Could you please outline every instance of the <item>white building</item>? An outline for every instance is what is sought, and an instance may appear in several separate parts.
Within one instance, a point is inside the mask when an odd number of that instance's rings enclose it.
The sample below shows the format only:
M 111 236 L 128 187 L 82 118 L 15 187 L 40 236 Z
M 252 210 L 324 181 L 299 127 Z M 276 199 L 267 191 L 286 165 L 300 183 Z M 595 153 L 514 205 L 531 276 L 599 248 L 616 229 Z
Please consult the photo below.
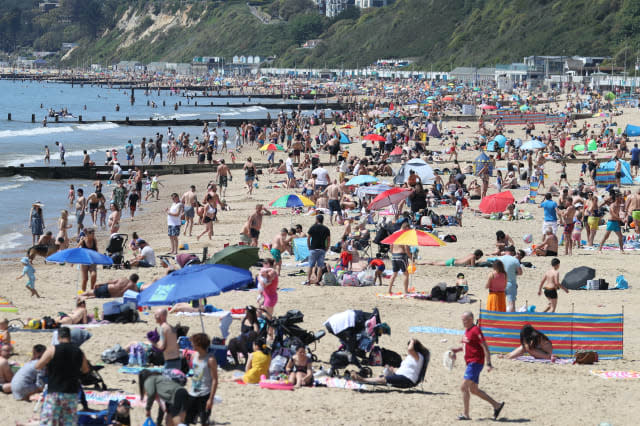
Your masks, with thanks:
M 362 9 L 370 8 L 375 7 L 384 7 L 388 5 L 388 0 L 355 0 L 355 6 Z
M 331 18 L 336 16 L 345 10 L 348 6 L 348 0 L 326 0 L 325 13 L 327 17 Z

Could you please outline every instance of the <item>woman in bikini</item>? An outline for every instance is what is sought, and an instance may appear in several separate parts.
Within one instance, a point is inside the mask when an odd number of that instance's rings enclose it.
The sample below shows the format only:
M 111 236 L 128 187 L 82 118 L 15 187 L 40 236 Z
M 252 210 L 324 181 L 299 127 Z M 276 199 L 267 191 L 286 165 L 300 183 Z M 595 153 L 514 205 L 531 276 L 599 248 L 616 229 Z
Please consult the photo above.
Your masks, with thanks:
M 297 347 L 294 356 L 289 360 L 285 369 L 285 372 L 289 374 L 289 382 L 295 385 L 296 387 L 307 386 L 311 385 L 313 378 L 312 360 L 307 355 L 305 345 L 301 345 Z

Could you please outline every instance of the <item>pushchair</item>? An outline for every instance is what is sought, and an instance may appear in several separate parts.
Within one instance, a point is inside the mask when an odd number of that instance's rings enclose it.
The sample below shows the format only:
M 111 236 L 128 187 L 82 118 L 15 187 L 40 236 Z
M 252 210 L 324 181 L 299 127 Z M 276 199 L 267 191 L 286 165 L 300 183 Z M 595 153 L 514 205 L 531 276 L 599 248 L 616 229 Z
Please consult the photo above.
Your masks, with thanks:
M 376 235 L 373 241 L 378 247 L 378 252 L 385 258 L 390 249 L 390 245 L 384 244 L 380 242 L 393 233 L 393 231 L 390 224 L 383 223 L 377 230 Z
M 375 307 L 372 313 L 356 310 L 350 310 L 335 314 L 328 319 L 324 324 L 328 331 L 340 340 L 341 346 L 337 351 L 333 352 L 330 358 L 331 370 L 331 375 L 335 374 L 337 370 L 345 368 L 350 364 L 356 365 L 360 370 L 359 374 L 364 377 L 370 377 L 372 373 L 370 368 L 362 366 L 370 365 L 370 354 L 379 337 L 383 334 L 390 334 L 390 327 L 385 323 L 381 323 L 379 310 Z
M 326 334 L 324 330 L 313 333 L 303 329 L 296 324 L 303 322 L 304 317 L 303 313 L 298 310 L 290 310 L 283 316 L 278 317 L 271 320 L 267 321 L 268 326 L 274 329 L 274 338 L 272 346 L 272 351 L 277 351 L 283 348 L 290 348 L 295 343 L 302 344 L 307 348 L 313 362 L 317 362 L 318 358 L 313 352 L 316 348 L 315 343 L 319 340 Z M 261 333 L 266 335 L 268 331 L 268 327 L 262 329 Z M 309 345 L 314 344 L 312 349 Z
M 113 265 L 105 265 L 104 268 L 109 268 L 113 266 L 117 269 L 119 269 L 125 266 L 124 259 L 124 250 L 126 246 L 128 239 L 128 235 L 121 233 L 115 233 L 111 235 L 108 245 L 106 249 L 106 255 L 110 257 L 113 261 Z

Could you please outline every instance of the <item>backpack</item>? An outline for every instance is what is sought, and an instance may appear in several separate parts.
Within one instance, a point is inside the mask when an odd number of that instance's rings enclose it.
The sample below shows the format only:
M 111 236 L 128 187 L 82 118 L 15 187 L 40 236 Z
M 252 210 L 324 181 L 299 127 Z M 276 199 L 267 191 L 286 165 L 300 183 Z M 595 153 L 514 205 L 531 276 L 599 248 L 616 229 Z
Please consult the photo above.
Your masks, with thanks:
M 382 350 L 377 346 L 374 346 L 371 351 L 369 356 L 368 365 L 371 366 L 380 366 L 384 365 L 382 354 Z
M 108 315 L 104 315 L 104 320 L 115 323 L 129 323 L 138 322 L 139 318 L 138 312 L 129 305 L 124 303 L 120 308 L 120 312 Z
M 457 242 L 457 237 L 453 234 L 447 234 L 443 239 L 444 242 L 452 243 L 453 242 Z
M 447 287 L 446 292 L 446 301 L 449 302 L 454 302 L 458 300 L 458 296 L 459 296 L 458 292 L 458 288 L 457 286 L 455 287 Z
M 350 363 L 350 357 L 348 352 L 344 351 L 336 351 L 331 354 L 330 359 L 330 364 L 333 370 L 338 369 L 346 368 Z
M 106 350 L 101 354 L 101 358 L 104 363 L 110 364 L 117 363 L 126 364 L 128 360 L 128 355 L 127 351 L 122 348 L 118 343 L 111 348 Z

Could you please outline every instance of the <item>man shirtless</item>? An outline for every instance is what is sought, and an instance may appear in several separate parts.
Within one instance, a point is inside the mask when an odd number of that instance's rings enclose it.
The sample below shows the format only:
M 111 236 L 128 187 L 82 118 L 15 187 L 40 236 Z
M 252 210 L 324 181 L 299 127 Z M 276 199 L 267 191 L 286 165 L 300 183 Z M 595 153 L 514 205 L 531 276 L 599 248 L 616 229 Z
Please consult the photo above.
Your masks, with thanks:
M 391 246 L 393 274 L 389 286 L 389 294 L 391 294 L 394 282 L 399 272 L 403 272 L 403 284 L 404 294 L 408 293 L 409 276 L 406 270 L 412 255 L 409 246 L 405 245 L 392 244 Z M 403 230 L 409 230 L 409 225 L 408 221 L 403 221 L 401 228 Z
M 77 190 L 78 196 L 75 204 L 76 214 L 76 220 L 78 228 L 77 232 L 80 233 L 83 227 L 83 222 L 85 214 L 85 211 L 87 207 L 87 200 L 84 196 L 84 192 L 81 187 Z
M 230 170 L 226 164 L 224 159 L 221 159 L 216 172 L 219 185 L 221 189 L 221 194 L 224 199 L 226 196 L 226 192 L 228 185 L 228 181 L 232 179 L 232 176 Z
M 275 263 L 275 269 L 279 277 L 281 271 L 282 261 L 282 252 L 286 250 L 292 238 L 288 236 L 288 231 L 286 228 L 282 228 L 279 234 L 275 235 L 272 241 L 271 246 L 270 252 L 273 258 Z
M 97 193 L 96 192 L 92 192 L 87 199 L 87 203 L 89 208 L 89 212 L 91 216 L 93 226 L 95 227 L 96 223 L 99 204 L 100 199 Z
M 63 314 L 55 321 L 59 324 L 69 325 L 70 324 L 84 324 L 88 323 L 87 315 L 86 304 L 85 300 L 79 298 L 77 301 L 76 307 L 70 315 Z
M 262 224 L 262 220 L 264 215 L 270 215 L 271 213 L 264 208 L 262 204 L 257 204 L 255 208 L 255 212 L 251 215 L 249 217 L 243 229 L 242 233 L 250 238 L 250 246 L 257 246 L 261 228 Z
M 127 290 L 138 291 L 137 284 L 139 277 L 137 274 L 133 274 L 128 278 L 123 278 L 111 280 L 106 283 L 98 285 L 93 289 L 85 292 L 80 295 L 80 299 L 85 300 L 91 298 L 111 298 L 122 297 Z
M 629 213 L 633 220 L 635 232 L 636 237 L 640 236 L 640 188 L 638 188 L 637 192 L 629 197 L 626 202 L 625 210 L 629 216 Z
M 335 179 L 334 179 L 332 184 L 331 184 L 326 188 L 325 192 L 328 198 L 328 203 L 330 214 L 330 224 L 333 225 L 334 213 L 338 215 L 342 215 L 341 204 L 343 197 L 343 193 L 341 187 Z
M 177 340 L 176 329 L 167 322 L 168 311 L 164 308 L 158 308 L 154 314 L 155 321 L 160 326 L 159 339 L 156 341 L 151 341 L 152 346 L 156 349 L 162 351 L 165 360 L 164 369 L 180 369 L 181 367 L 180 351 Z
M 624 238 L 621 231 L 621 227 L 624 205 L 624 199 L 621 192 L 616 192 L 604 202 L 609 205 L 609 218 L 606 225 L 606 231 L 601 242 L 598 252 L 602 252 L 602 249 L 606 241 L 613 231 L 618 237 L 619 246 L 621 253 L 624 253 L 623 243 L 624 245 Z
M 558 250 L 558 240 L 554 233 L 551 227 L 545 228 L 545 233 L 543 241 L 539 246 L 535 248 L 535 254 L 538 256 L 557 256 Z
M 184 206 L 185 225 L 184 230 L 184 235 L 187 236 L 187 228 L 189 232 L 189 236 L 192 236 L 192 232 L 193 222 L 195 214 L 195 210 L 198 204 L 197 200 L 196 189 L 195 185 L 191 185 L 190 190 L 186 192 L 182 195 L 181 201 Z
M 431 262 L 417 263 L 422 264 L 438 266 L 451 266 L 449 267 L 458 266 L 474 266 L 484 254 L 481 249 L 480 251 L 479 249 L 464 257 L 459 259 L 453 258 L 448 259 L 447 261 Z

